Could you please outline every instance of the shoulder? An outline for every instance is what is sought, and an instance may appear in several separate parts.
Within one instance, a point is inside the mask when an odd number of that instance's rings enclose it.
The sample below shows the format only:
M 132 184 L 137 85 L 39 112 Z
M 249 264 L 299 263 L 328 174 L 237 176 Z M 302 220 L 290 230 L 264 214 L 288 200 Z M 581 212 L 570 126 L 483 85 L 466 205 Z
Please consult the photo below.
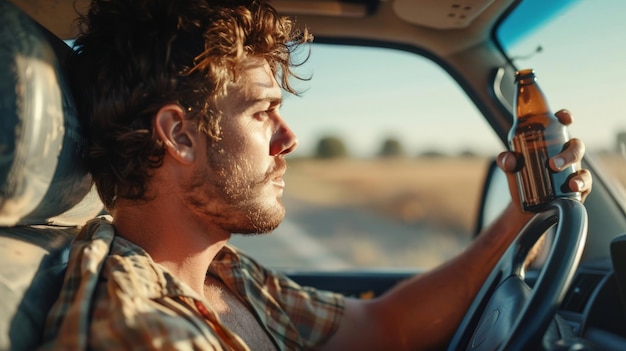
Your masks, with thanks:
M 71 260 L 82 264 L 72 266 L 72 271 L 67 275 L 79 276 L 84 282 L 84 270 L 92 271 L 97 277 L 99 287 L 106 286 L 110 290 L 137 298 L 154 299 L 169 295 L 187 295 L 197 298 L 196 293 L 169 273 L 165 267 L 156 263 L 143 248 L 124 238 L 119 236 L 109 218 L 101 217 L 88 223 L 77 237 L 72 247 Z M 89 263 L 86 268 L 84 262 Z
M 172 276 L 162 267 L 154 262 L 146 252 L 138 246 L 120 237 L 115 236 L 112 225 L 106 220 L 91 221 L 77 237 L 73 245 L 68 269 L 62 293 L 48 322 L 46 338 L 53 349 L 130 349 L 136 350 L 164 348 L 171 349 L 194 349 L 223 350 L 222 341 L 202 318 L 198 318 L 193 308 L 194 292 Z

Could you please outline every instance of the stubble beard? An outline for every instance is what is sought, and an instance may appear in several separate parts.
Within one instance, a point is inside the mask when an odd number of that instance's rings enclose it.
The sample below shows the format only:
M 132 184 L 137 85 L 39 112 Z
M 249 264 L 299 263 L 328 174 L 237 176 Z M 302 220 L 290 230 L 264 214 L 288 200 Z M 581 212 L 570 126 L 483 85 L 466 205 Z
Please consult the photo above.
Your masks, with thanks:
M 285 167 L 285 159 L 277 158 L 275 168 L 269 170 L 264 174 L 255 173 L 250 162 L 238 156 L 229 157 L 220 152 L 209 150 L 209 165 L 196 172 L 191 183 L 186 188 L 185 197 L 190 206 L 212 225 L 216 225 L 233 234 L 256 234 L 269 233 L 278 227 L 285 215 L 285 209 L 280 197 L 268 198 L 263 196 L 263 190 L 267 187 L 274 170 Z

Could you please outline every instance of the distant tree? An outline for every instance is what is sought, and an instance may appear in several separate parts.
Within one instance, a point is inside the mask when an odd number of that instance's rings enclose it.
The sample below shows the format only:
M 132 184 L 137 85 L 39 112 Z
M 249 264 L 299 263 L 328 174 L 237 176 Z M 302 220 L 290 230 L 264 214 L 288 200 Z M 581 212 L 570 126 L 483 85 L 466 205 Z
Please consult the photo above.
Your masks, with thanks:
M 321 138 L 318 143 L 316 153 L 316 158 L 322 158 L 326 159 L 343 157 L 347 156 L 347 150 L 344 143 L 340 138 L 333 136 L 327 136 Z
M 626 145 L 626 132 L 624 131 L 620 132 L 618 132 L 616 138 L 616 149 L 615 151 L 619 153 L 619 152 L 623 152 L 623 149 Z
M 445 157 L 447 156 L 444 152 L 437 150 L 428 150 L 419 154 L 418 157 L 435 158 L 441 157 Z
M 468 149 L 461 151 L 459 154 L 460 157 L 469 158 L 477 157 L 478 155 L 477 153 L 472 150 Z
M 395 138 L 387 138 L 383 143 L 379 155 L 381 157 L 396 157 L 404 155 L 404 150 L 399 140 Z

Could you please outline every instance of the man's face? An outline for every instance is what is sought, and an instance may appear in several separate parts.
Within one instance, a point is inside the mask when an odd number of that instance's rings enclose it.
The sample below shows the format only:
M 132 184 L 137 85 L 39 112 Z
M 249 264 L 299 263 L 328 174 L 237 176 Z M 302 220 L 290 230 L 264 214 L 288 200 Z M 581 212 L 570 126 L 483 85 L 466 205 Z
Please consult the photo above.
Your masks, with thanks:
M 231 84 L 225 97 L 218 101 L 218 107 L 223 113 L 220 124 L 222 140 L 215 142 L 210 141 L 208 137 L 201 138 L 207 143 L 202 153 L 205 161 L 196 169 L 192 180 L 185 192 L 189 204 L 213 225 L 217 225 L 223 230 L 233 233 L 266 233 L 276 228 L 284 217 L 285 211 L 281 198 L 285 184 L 282 177 L 286 169 L 285 155 L 294 150 L 297 144 L 296 136 L 288 127 L 280 115 L 281 91 L 267 63 L 260 59 L 252 59 L 236 84 Z

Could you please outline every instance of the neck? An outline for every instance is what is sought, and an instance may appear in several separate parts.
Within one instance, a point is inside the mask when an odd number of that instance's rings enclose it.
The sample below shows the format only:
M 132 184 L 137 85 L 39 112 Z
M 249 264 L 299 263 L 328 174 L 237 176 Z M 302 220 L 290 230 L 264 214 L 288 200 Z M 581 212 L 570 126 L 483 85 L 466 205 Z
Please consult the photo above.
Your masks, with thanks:
M 186 206 L 178 206 L 172 202 L 158 203 L 158 200 L 152 200 L 145 203 L 125 203 L 121 200 L 113 212 L 114 224 L 119 235 L 141 247 L 148 252 L 154 261 L 162 265 L 175 276 L 188 285 L 200 295 L 204 297 L 204 285 L 206 273 L 211 262 L 228 241 L 230 234 L 218 228 L 212 228 L 181 210 Z

